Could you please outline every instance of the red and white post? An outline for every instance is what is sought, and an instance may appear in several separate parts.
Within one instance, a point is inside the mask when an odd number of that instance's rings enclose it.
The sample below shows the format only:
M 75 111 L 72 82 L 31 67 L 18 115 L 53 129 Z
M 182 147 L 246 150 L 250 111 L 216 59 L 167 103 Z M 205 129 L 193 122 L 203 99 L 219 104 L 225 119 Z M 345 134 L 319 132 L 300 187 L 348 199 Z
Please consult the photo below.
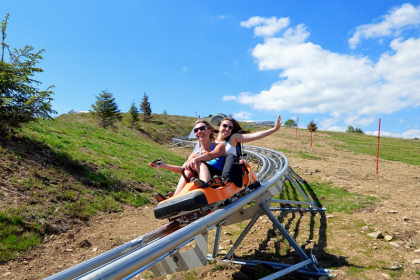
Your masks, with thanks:
M 377 155 L 376 170 L 376 175 L 378 175 L 378 168 L 379 170 L 378 166 L 379 156 L 380 138 L 380 134 L 381 122 L 381 117 L 379 120 L 379 125 L 378 134 L 377 139 L 378 137 L 377 150 Z

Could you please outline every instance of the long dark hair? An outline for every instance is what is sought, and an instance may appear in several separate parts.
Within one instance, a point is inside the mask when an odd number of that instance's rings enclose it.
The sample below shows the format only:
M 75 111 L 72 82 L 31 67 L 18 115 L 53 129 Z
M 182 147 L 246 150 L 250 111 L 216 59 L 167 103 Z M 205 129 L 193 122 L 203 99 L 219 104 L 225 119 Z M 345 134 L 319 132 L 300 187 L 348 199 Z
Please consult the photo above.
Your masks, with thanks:
M 229 141 L 230 137 L 234 134 L 237 133 L 244 134 L 248 133 L 248 131 L 244 131 L 241 127 L 239 123 L 234 118 L 230 117 L 225 117 L 219 121 L 218 126 L 219 128 L 221 124 L 221 123 L 226 120 L 231 122 L 233 126 L 231 133 L 228 138 L 224 140 L 226 141 Z

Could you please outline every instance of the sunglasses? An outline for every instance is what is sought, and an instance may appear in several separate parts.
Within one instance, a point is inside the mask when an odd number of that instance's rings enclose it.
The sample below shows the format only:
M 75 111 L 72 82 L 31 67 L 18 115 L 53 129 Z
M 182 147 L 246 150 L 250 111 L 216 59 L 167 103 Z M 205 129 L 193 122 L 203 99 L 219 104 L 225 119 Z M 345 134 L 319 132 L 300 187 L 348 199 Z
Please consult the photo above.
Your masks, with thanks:
M 194 133 L 197 133 L 199 131 L 203 131 L 207 129 L 206 126 L 200 126 L 202 127 L 194 128 Z
M 233 128 L 233 126 L 230 126 L 226 124 L 222 124 L 223 129 L 224 128 L 229 128 L 227 129 L 232 130 Z

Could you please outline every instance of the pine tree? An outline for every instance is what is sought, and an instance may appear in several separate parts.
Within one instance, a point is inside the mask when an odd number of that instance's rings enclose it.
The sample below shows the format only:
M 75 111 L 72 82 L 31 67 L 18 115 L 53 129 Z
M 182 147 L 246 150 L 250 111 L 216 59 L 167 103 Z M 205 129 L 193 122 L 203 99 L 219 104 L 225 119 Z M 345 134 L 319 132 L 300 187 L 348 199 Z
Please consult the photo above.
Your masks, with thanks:
M 50 86 L 45 90 L 40 90 L 36 87 L 42 83 L 34 79 L 33 77 L 44 71 L 36 66 L 42 58 L 42 54 L 45 50 L 43 49 L 37 52 L 33 53 L 34 47 L 27 45 L 22 49 L 15 49 L 11 51 L 9 46 L 5 43 L 7 23 L 10 14 L 6 14 L 5 18 L 1 23 L 2 40 L 1 45 L 0 76 L 0 131 L 11 131 L 13 127 L 18 127 L 23 123 L 36 120 L 38 118 L 46 118 L 51 119 L 50 114 L 56 114 L 51 105 L 52 98 L 51 97 L 54 93 L 50 90 L 54 86 Z M 10 62 L 6 62 L 7 58 Z
M 151 105 L 149 101 L 148 102 L 148 97 L 146 93 L 144 93 L 144 95 L 142 103 L 140 105 L 140 111 L 142 114 L 143 120 L 144 122 L 148 122 L 150 120 L 152 112 L 151 107 Z
M 109 127 L 114 128 L 114 122 L 122 120 L 122 115 L 121 115 L 112 93 L 105 90 L 97 96 L 96 95 L 97 101 L 92 106 L 93 109 L 98 119 L 99 125 L 104 128 L 108 128 Z
M 313 120 L 307 125 L 307 129 L 310 131 L 311 131 L 315 132 L 318 128 L 316 122 L 315 124 Z
M 130 122 L 132 126 L 134 126 L 138 123 L 139 119 L 139 111 L 135 104 L 134 99 L 129 110 L 129 113 L 131 117 Z

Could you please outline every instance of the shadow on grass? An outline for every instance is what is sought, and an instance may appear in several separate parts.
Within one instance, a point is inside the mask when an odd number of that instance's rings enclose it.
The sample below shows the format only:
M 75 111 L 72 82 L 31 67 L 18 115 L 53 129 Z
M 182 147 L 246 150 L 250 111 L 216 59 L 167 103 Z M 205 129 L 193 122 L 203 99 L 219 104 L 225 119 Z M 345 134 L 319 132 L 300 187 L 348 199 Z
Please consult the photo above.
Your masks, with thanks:
M 0 195 L 4 207 L 0 208 L 0 225 L 2 232 L 0 239 L 0 265 L 17 257 L 20 253 L 40 244 L 46 234 L 60 234 L 68 231 L 77 224 L 83 224 L 98 211 L 110 213 L 121 211 L 121 203 L 139 206 L 148 202 L 148 196 L 135 193 L 150 192 L 149 185 L 140 186 L 134 182 L 124 181 L 102 172 L 100 168 L 94 164 L 82 163 L 71 158 L 68 154 L 54 150 L 42 143 L 36 142 L 24 137 L 12 136 L 10 140 L 0 139 L 0 173 L 2 180 L 0 184 L 7 192 L 11 192 L 15 196 Z
M 328 269 L 332 267 L 350 267 L 364 269 L 363 267 L 349 263 L 344 256 L 337 256 L 326 251 L 328 243 L 327 229 L 328 225 L 325 211 L 314 212 L 300 211 L 283 211 L 276 217 L 294 240 L 301 239 L 306 239 L 305 244 L 298 244 L 309 258 L 312 254 L 316 257 L 318 264 L 318 268 L 323 268 Z M 293 265 L 303 261 L 299 255 L 289 244 L 284 236 L 274 227 L 268 230 L 265 239 L 260 243 L 258 248 L 254 254 L 238 257 L 244 259 L 283 263 L 284 264 Z M 257 279 L 271 274 L 276 272 L 276 270 L 266 270 L 268 274 L 262 275 L 260 269 L 243 266 L 236 276 L 234 274 L 232 279 L 242 279 L 243 275 L 248 275 L 249 279 Z M 295 181 L 305 194 L 322 209 L 322 204 L 314 190 L 304 179 Z M 280 199 L 298 201 L 300 196 L 295 187 L 284 188 Z M 301 231 L 304 216 L 310 214 L 309 233 L 305 228 L 305 232 Z M 282 277 L 281 279 L 302 279 L 302 275 L 299 275 L 296 271 Z M 296 207 L 304 207 L 301 204 Z M 316 243 L 315 237 L 319 238 Z M 283 204 L 282 207 L 289 206 Z M 314 246 L 309 246 L 312 242 Z
M 65 152 L 56 151 L 41 143 L 33 141 L 25 137 L 13 137 L 13 139 L 8 141 L 4 141 L 0 139 L 0 143 L 3 149 L 8 150 L 17 158 L 30 166 L 42 166 L 48 169 L 49 168 L 54 167 L 60 171 L 66 172 L 83 185 L 84 187 L 94 189 L 100 189 L 107 192 L 112 192 L 126 191 L 128 190 L 125 182 L 113 177 L 108 174 L 104 174 L 99 167 L 93 164 L 79 162 L 73 159 Z M 44 182 L 50 180 L 49 178 L 43 177 L 38 174 L 36 176 Z

